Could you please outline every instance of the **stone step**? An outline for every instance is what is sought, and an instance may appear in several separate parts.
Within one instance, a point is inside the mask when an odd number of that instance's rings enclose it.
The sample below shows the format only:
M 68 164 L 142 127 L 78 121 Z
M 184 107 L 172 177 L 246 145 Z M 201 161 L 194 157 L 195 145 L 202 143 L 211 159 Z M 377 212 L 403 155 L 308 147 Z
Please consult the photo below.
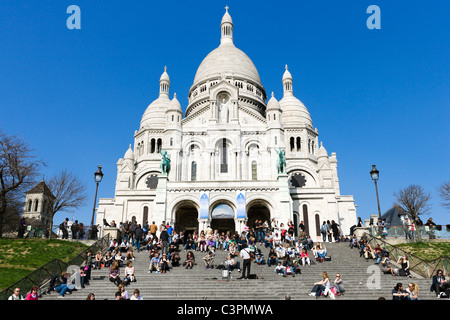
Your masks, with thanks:
M 205 299 L 228 300 L 245 297 L 249 300 L 273 300 L 284 299 L 285 294 L 289 293 L 293 299 L 311 300 L 316 298 L 308 296 L 314 283 L 320 280 L 322 272 L 327 272 L 332 280 L 338 271 L 342 276 L 346 290 L 346 294 L 337 298 L 342 300 L 375 299 L 381 296 L 391 299 L 391 291 L 397 282 L 408 283 L 413 281 L 419 284 L 420 290 L 420 298 L 425 299 L 437 299 L 429 290 L 431 279 L 425 279 L 394 277 L 388 275 L 380 274 L 379 283 L 380 287 L 375 289 L 368 289 L 367 282 L 372 273 L 367 268 L 375 266 L 373 260 L 365 261 L 356 249 L 350 249 L 347 243 L 326 243 L 328 253 L 333 260 L 314 264 L 310 266 L 301 267 L 302 275 L 284 277 L 278 275 L 274 272 L 275 266 L 259 265 L 252 263 L 251 273 L 258 275 L 259 279 L 255 280 L 238 280 L 240 273 L 233 271 L 231 280 L 223 280 L 219 269 L 206 270 L 201 259 L 206 253 L 195 251 L 197 265 L 187 270 L 182 267 L 174 267 L 167 274 L 147 273 L 149 262 L 148 251 L 137 252 L 133 263 L 137 282 L 131 283 L 126 289 L 130 296 L 134 289 L 138 288 L 144 298 L 155 300 L 201 300 Z M 97 299 L 114 299 L 114 294 L 117 288 L 108 278 L 108 268 L 93 270 L 91 284 L 85 288 L 66 295 L 65 299 L 76 300 L 85 299 L 89 292 L 95 293 Z M 217 250 L 215 261 L 217 266 L 226 260 L 227 251 Z M 54 292 L 45 296 L 41 299 L 58 299 L 58 294 Z M 182 249 L 180 255 L 183 261 L 185 253 Z M 262 248 L 263 253 L 267 255 L 268 249 Z M 205 290 L 205 288 L 214 288 L 214 290 Z M 120 274 L 124 273 L 123 267 Z

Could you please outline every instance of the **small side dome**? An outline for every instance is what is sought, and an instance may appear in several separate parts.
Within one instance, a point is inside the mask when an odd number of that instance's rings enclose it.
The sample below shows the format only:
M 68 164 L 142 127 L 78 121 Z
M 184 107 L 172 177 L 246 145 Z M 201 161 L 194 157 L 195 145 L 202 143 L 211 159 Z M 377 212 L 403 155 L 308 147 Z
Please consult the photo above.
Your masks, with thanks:
M 321 141 L 320 147 L 318 153 L 318 158 L 326 157 L 327 158 L 328 156 L 327 151 L 324 147 L 322 142 Z
M 269 101 L 268 101 L 266 110 L 280 109 L 280 106 L 278 100 L 274 97 L 274 93 L 272 91 L 272 95 Z
M 181 105 L 176 96 L 176 93 L 174 93 L 174 96 L 169 105 L 167 112 L 172 111 L 182 112 L 182 110 Z
M 282 80 L 284 81 L 285 80 L 291 80 L 293 79 L 291 73 L 289 72 L 287 64 L 285 66 L 285 72 L 284 72 Z
M 233 24 L 232 19 L 229 13 L 228 12 L 229 7 L 227 6 L 225 7 L 226 11 L 221 21 L 221 24 L 225 23 L 229 23 Z
M 160 81 L 166 81 L 170 83 L 170 79 L 168 74 L 167 72 L 167 68 L 165 65 L 164 70 L 164 72 L 162 74 L 160 78 Z
M 154 129 L 165 129 L 166 123 L 166 111 L 170 102 L 170 100 L 166 94 L 161 94 L 159 98 L 154 101 L 148 106 L 143 115 L 141 119 L 140 128 L 148 127 Z
M 130 144 L 128 149 L 125 154 L 124 157 L 125 160 L 129 159 L 134 161 L 134 153 L 132 149 L 131 144 Z

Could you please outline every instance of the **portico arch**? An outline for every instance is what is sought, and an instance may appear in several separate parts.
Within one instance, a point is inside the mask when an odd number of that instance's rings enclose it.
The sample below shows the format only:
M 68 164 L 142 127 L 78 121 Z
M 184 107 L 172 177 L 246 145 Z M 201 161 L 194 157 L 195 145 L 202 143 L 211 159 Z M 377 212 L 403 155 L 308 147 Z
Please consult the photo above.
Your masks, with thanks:
M 175 221 L 174 219 L 174 229 L 178 232 L 182 231 L 185 235 L 194 232 L 192 231 L 198 230 L 198 225 L 199 209 L 198 205 L 194 201 L 188 200 L 182 200 L 175 205 L 173 209 Z
M 211 222 L 210 225 L 213 230 L 218 230 L 219 233 L 225 232 L 229 232 L 233 235 L 236 229 L 235 222 L 235 218 L 236 214 L 235 211 L 235 207 L 226 201 L 219 201 L 211 206 L 210 219 Z
M 253 227 L 256 220 L 259 220 L 263 222 L 267 221 L 270 228 L 271 224 L 271 206 L 266 200 L 260 199 L 254 199 L 249 202 L 246 207 L 247 217 L 247 225 L 251 228 Z

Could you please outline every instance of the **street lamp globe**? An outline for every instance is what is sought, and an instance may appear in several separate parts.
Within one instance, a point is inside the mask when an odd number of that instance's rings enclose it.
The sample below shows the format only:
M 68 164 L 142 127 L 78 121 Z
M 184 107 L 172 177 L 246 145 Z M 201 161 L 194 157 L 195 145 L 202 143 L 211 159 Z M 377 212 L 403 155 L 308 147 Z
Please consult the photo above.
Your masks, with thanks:
M 379 171 L 377 170 L 375 165 L 372 165 L 372 170 L 370 171 L 371 179 L 375 181 L 379 179 Z
M 98 169 L 94 174 L 95 178 L 95 182 L 97 182 L 97 183 L 101 182 L 102 178 L 103 178 L 103 174 L 101 169 L 101 165 L 98 165 Z

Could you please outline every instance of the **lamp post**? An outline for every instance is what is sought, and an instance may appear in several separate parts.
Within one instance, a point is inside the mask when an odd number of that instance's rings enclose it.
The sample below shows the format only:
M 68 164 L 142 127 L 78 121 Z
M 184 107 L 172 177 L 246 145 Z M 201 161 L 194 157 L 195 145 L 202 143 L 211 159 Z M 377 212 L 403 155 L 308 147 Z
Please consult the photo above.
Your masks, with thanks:
M 103 177 L 103 174 L 101 169 L 101 165 L 98 165 L 98 169 L 94 174 L 96 184 L 96 188 L 94 204 L 92 216 L 91 223 L 91 230 L 92 230 L 94 223 L 94 219 L 96 202 L 98 187 Z
M 377 170 L 375 165 L 372 165 L 372 168 L 370 172 L 370 175 L 375 184 L 376 193 L 377 199 L 378 208 L 379 218 L 381 218 L 381 214 L 380 207 L 379 199 L 377 185 L 377 181 L 379 178 L 379 171 Z

